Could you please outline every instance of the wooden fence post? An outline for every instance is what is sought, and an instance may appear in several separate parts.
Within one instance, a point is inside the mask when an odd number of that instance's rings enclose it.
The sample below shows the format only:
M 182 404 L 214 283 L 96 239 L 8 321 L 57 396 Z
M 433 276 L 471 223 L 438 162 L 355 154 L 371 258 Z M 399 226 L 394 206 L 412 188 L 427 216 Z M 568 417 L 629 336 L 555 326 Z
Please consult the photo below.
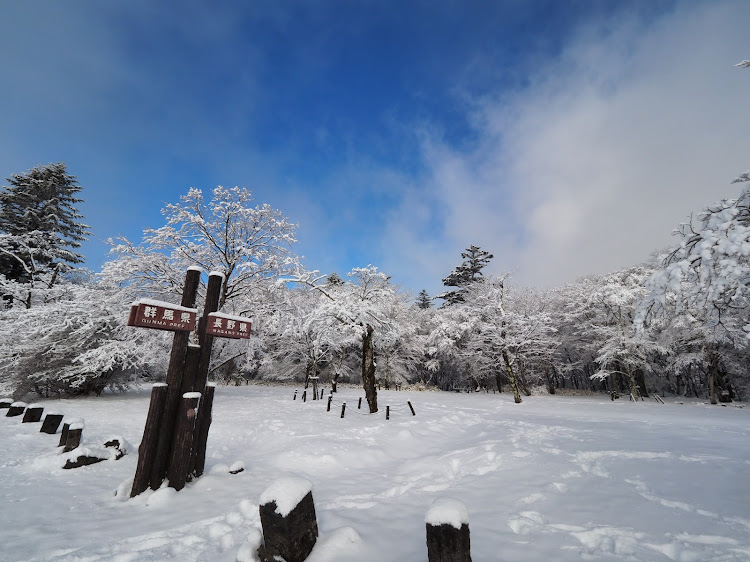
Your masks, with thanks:
M 66 424 L 68 426 L 68 430 L 66 434 L 66 438 L 63 452 L 69 452 L 79 447 L 82 441 L 82 432 L 84 428 L 84 419 L 75 419 Z
M 25 402 L 16 401 L 18 402 L 14 402 L 10 405 L 6 414 L 6 417 L 14 417 L 19 416 L 23 414 L 27 406 Z
M 32 404 L 27 407 L 22 420 L 22 423 L 27 423 L 40 422 L 43 411 L 43 407 L 38 404 Z
M 42 433 L 50 434 L 54 435 L 56 433 L 59 426 L 63 418 L 63 414 L 49 412 L 45 415 L 40 431 Z

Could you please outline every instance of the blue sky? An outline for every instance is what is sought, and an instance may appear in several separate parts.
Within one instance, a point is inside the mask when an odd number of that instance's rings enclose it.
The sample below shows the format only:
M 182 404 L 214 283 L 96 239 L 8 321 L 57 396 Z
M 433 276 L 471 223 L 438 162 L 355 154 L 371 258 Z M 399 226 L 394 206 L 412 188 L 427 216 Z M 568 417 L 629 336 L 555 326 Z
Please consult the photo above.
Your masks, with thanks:
M 738 191 L 727 182 L 750 165 L 748 146 L 750 73 L 732 66 L 750 55 L 746 29 L 750 11 L 748 2 L 463 1 L 381 1 L 197 2 L 35 0 L 0 3 L 0 177 L 62 159 L 84 187 L 82 209 L 94 235 L 82 250 L 95 271 L 106 258 L 106 238 L 122 235 L 138 241 L 144 228 L 163 225 L 160 209 L 193 186 L 207 191 L 217 185 L 249 187 L 259 203 L 270 203 L 299 224 L 297 250 L 310 268 L 342 274 L 356 266 L 377 265 L 406 288 L 436 293 L 464 249 L 474 243 L 494 253 L 491 272 L 511 271 L 519 283 L 546 286 L 636 263 L 670 242 L 670 232 L 692 211 Z

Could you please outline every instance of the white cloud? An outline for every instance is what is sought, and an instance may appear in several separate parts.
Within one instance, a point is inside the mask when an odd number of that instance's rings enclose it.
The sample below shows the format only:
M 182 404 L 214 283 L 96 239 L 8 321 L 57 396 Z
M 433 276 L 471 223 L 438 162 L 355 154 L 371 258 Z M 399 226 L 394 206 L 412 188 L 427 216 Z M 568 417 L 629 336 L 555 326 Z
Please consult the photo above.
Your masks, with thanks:
M 644 260 L 652 251 L 670 243 L 670 232 L 692 212 L 739 191 L 728 182 L 750 165 L 747 137 L 750 121 L 746 108 L 750 87 L 750 72 L 732 66 L 748 56 L 745 27 L 750 18 L 750 6 L 745 3 L 678 4 L 677 10 L 647 24 L 630 19 L 608 21 L 582 29 L 559 56 L 530 69 L 528 89 L 479 101 L 475 121 L 480 141 L 467 153 L 436 140 L 425 145 L 425 162 L 430 172 L 419 192 L 432 201 L 443 221 L 441 251 L 435 251 L 435 243 L 422 236 L 432 217 L 414 215 L 415 228 L 405 228 L 403 222 L 420 195 L 410 195 L 392 216 L 388 244 L 393 253 L 391 263 L 404 267 L 411 255 L 430 255 L 443 277 L 460 261 L 460 250 L 474 243 L 496 254 L 492 266 L 497 271 L 518 269 L 515 278 L 525 284 L 556 285 L 587 273 L 606 272 Z M 422 278 L 422 272 L 414 271 L 410 283 Z

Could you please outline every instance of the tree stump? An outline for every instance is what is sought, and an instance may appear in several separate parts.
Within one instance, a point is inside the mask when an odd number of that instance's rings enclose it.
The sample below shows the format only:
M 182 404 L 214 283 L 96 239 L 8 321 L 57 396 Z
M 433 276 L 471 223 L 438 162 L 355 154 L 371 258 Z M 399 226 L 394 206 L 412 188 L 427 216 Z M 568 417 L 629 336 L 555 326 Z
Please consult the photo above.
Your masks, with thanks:
M 458 500 L 450 498 L 438 498 L 428 511 L 425 518 L 426 524 L 426 538 L 428 553 L 428 562 L 471 562 L 470 547 L 470 535 L 468 517 L 468 512 L 465 505 Z
M 23 414 L 27 406 L 26 402 L 13 402 L 9 407 L 5 417 L 14 417 L 19 416 Z
M 9 398 L 4 398 L 0 399 L 0 409 L 9 409 L 11 405 L 13 402 L 13 400 Z
M 45 415 L 40 431 L 40 432 L 53 435 L 56 433 L 63 418 L 63 414 L 52 413 L 50 412 Z
M 274 562 L 280 558 L 288 562 L 303 562 L 309 555 L 317 541 L 318 529 L 310 482 L 303 478 L 291 477 L 277 480 L 261 495 L 259 511 L 263 531 L 264 543 L 258 551 L 261 562 Z
M 43 406 L 36 404 L 32 404 L 27 407 L 22 420 L 22 423 L 29 423 L 40 422 L 43 411 Z

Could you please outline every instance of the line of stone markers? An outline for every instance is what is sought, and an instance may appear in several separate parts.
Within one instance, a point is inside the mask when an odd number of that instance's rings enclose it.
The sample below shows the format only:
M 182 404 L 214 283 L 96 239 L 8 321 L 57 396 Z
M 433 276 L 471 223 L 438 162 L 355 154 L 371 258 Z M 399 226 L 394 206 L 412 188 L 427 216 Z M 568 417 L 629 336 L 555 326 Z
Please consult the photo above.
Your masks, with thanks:
M 180 306 L 161 301 L 141 300 L 132 305 L 128 322 L 132 326 L 173 331 L 174 336 L 166 378 L 166 382 L 153 385 L 147 418 L 138 452 L 138 462 L 130 496 L 134 497 L 149 488 L 158 489 L 166 477 L 171 488 L 181 490 L 189 480 L 200 476 L 204 473 L 207 440 L 211 419 L 215 385 L 207 382 L 213 337 L 249 339 L 251 326 L 247 318 L 217 312 L 224 275 L 216 272 L 209 273 L 203 314 L 197 324 L 198 344 L 190 344 L 190 336 L 196 326 L 197 312 L 195 305 L 202 271 L 198 266 L 187 269 Z
M 55 435 L 64 417 L 62 413 L 48 412 L 42 421 L 43 407 L 39 404 L 28 404 L 3 397 L 0 401 L 0 410 L 7 409 L 6 417 L 17 417 L 23 415 L 22 423 L 41 423 L 40 433 Z M 74 418 L 64 421 L 58 446 L 63 448 L 62 454 L 74 451 L 81 445 L 84 426 L 84 419 Z M 112 458 L 112 455 L 98 455 L 81 453 L 74 459 L 68 458 L 62 468 L 69 469 L 90 465 Z M 104 443 L 104 447 L 108 449 L 114 448 L 114 459 L 118 460 L 127 453 L 127 446 L 116 437 Z
M 312 491 L 312 483 L 307 479 L 297 476 L 281 478 L 273 482 L 260 496 L 259 508 L 263 540 L 256 553 L 261 562 L 273 562 L 280 559 L 289 562 L 303 562 L 310 554 L 317 541 L 318 529 Z M 425 515 L 428 562 L 471 562 L 468 508 L 461 501 L 447 497 L 439 497 L 431 505 Z

